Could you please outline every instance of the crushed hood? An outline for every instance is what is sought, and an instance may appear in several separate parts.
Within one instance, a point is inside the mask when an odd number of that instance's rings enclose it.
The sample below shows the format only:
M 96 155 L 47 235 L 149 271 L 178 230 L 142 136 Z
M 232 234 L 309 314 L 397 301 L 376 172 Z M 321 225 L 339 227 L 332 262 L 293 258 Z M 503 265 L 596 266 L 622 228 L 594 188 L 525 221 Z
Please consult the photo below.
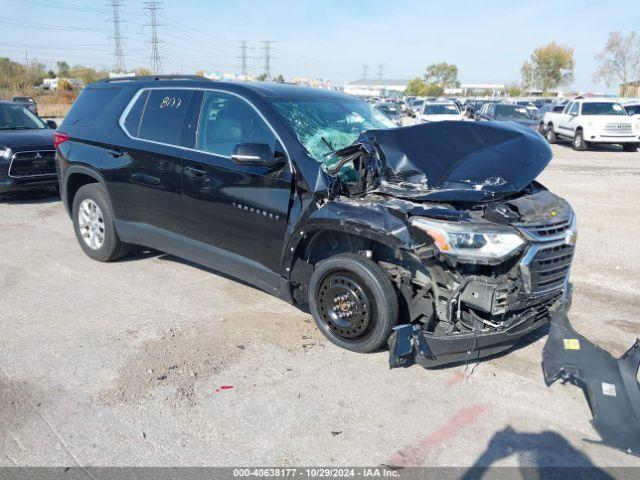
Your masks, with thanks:
M 373 187 L 377 191 L 405 198 L 454 201 L 477 201 L 502 195 L 519 192 L 531 183 L 544 169 L 553 157 L 550 148 L 543 137 L 530 129 L 513 124 L 448 121 L 392 129 L 364 131 L 354 145 L 359 145 L 370 151 L 373 145 L 379 154 L 380 175 L 378 184 Z M 353 146 L 343 150 L 352 154 Z

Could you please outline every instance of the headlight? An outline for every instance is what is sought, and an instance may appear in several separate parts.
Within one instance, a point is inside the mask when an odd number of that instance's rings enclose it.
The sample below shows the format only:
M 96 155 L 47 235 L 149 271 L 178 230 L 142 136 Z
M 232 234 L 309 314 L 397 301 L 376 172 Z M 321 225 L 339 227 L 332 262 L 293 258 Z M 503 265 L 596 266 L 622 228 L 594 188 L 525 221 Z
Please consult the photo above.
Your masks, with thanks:
M 412 225 L 426 232 L 433 240 L 439 251 L 445 254 L 454 256 L 463 262 L 478 263 L 498 263 L 520 249 L 526 242 L 511 228 L 500 229 L 492 227 L 461 225 L 437 221 L 415 216 L 411 221 Z
M 10 149 L 2 146 L 0 146 L 0 158 L 4 158 L 9 156 L 10 154 Z

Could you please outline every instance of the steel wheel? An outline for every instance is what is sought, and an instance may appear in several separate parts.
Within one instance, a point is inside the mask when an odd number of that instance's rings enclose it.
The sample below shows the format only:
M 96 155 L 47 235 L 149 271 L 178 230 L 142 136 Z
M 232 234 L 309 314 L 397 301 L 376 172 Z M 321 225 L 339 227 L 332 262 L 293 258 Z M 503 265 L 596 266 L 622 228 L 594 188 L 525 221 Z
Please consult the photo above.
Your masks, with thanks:
M 78 224 L 81 235 L 84 241 L 88 247 L 94 250 L 100 249 L 104 243 L 105 235 L 105 225 L 102 212 L 97 204 L 92 199 L 86 199 L 81 202 L 78 211 Z
M 327 275 L 323 278 L 316 292 L 316 301 L 319 308 L 322 322 L 326 329 L 339 338 L 351 340 L 366 337 L 370 331 L 373 304 L 369 290 L 359 278 L 350 272 L 335 272 Z

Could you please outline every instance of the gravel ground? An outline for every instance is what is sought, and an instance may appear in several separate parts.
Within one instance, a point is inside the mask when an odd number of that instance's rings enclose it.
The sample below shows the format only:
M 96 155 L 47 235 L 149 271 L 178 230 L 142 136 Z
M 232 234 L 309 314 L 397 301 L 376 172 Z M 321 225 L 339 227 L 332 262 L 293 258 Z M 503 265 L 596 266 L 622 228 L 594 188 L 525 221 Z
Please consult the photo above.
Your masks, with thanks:
M 323 339 L 309 316 L 268 295 L 175 258 L 157 254 L 140 254 L 114 264 L 95 263 L 81 252 L 60 200 L 45 193 L 0 199 L 0 465 L 213 465 L 372 465 L 387 464 L 455 466 L 484 465 L 535 466 L 640 466 L 640 459 L 598 444 L 598 436 L 589 424 L 590 412 L 579 388 L 557 384 L 547 389 L 539 366 L 544 338 L 533 339 L 510 353 L 476 364 L 428 371 L 418 367 L 389 371 L 386 352 L 364 355 L 338 349 Z M 572 276 L 575 292 L 571 319 L 579 332 L 618 355 L 628 349 L 640 331 L 640 261 L 639 248 L 640 153 L 625 153 L 614 147 L 576 153 L 565 145 L 553 146 L 555 157 L 540 181 L 572 203 L 579 217 L 580 236 Z

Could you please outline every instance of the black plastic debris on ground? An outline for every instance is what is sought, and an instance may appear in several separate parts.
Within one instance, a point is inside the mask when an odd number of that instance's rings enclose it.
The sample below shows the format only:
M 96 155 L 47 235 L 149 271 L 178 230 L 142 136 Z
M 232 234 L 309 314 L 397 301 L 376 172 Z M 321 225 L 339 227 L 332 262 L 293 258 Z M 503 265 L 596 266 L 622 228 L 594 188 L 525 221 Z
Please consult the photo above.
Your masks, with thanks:
M 640 386 L 638 382 L 638 370 L 640 366 L 640 339 L 624 354 L 616 360 L 611 354 L 590 342 L 574 330 L 564 312 L 559 312 L 552 316 L 549 337 L 543 351 L 542 367 L 547 387 L 559 379 L 563 383 L 570 383 L 582 388 L 591 410 L 593 418 L 591 422 L 605 444 L 632 454 L 640 456 Z

